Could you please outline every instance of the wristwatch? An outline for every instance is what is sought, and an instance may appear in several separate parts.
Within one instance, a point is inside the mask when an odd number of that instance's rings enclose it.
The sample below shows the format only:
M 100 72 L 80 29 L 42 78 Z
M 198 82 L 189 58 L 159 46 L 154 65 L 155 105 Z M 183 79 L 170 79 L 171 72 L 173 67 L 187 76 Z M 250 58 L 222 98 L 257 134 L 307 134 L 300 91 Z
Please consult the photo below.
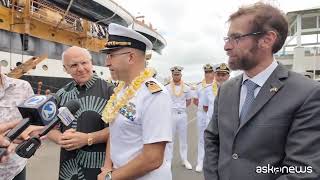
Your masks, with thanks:
M 93 138 L 91 133 L 88 133 L 88 137 L 87 142 L 88 146 L 91 146 L 93 143 Z
M 106 180 L 112 180 L 112 171 L 110 171 L 106 174 L 105 179 Z

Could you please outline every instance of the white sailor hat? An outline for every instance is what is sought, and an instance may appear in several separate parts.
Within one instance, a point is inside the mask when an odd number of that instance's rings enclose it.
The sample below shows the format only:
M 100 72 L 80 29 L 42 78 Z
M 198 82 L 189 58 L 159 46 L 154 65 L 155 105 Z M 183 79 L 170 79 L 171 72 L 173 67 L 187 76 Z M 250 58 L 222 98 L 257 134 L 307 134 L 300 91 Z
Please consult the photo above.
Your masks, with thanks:
M 145 52 L 146 50 L 150 50 L 152 49 L 152 45 L 151 41 L 141 34 L 133 30 L 123 26 L 117 24 L 111 23 L 108 27 L 108 32 L 109 36 L 108 37 L 108 41 L 105 46 L 105 48 L 101 50 L 101 52 L 108 53 L 115 50 L 122 48 L 127 47 L 138 49 Z
M 226 63 L 222 63 L 215 66 L 215 72 L 221 72 L 230 73 L 230 70 Z
M 173 74 L 181 74 L 181 72 L 184 68 L 180 66 L 173 66 L 175 67 L 171 67 L 170 70 L 172 73 Z
M 209 72 L 213 71 L 213 65 L 211 64 L 205 64 L 203 67 L 203 68 L 205 72 Z

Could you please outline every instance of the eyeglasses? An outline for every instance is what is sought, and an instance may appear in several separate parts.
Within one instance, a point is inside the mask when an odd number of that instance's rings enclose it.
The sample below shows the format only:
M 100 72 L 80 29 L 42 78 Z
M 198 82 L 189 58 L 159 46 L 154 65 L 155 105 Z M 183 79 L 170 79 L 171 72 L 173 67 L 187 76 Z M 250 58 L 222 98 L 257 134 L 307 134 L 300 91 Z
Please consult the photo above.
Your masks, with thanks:
M 133 52 L 124 52 L 122 53 L 117 53 L 111 54 L 107 54 L 107 58 L 111 58 L 110 59 L 116 56 L 121 55 L 132 53 Z
M 247 37 L 248 36 L 252 36 L 264 34 L 263 32 L 253 32 L 249 33 L 241 35 L 232 35 L 228 37 L 224 37 L 224 39 L 225 43 L 229 42 L 233 44 L 235 42 L 238 44 L 241 38 Z
M 171 74 L 174 76 L 180 76 L 182 74 L 178 73 L 180 74 L 177 73 Z

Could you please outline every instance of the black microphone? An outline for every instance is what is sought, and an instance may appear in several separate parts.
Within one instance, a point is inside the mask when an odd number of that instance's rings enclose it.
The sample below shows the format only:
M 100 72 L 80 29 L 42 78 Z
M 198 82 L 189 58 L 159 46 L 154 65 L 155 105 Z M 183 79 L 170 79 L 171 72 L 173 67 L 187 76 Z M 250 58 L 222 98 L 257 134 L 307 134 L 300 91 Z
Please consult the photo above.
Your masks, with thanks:
M 21 114 L 24 119 L 14 128 L 7 133 L 6 136 L 10 142 L 11 141 L 12 141 L 18 137 L 30 124 L 35 125 L 46 125 L 50 123 L 57 115 L 58 112 L 56 104 L 56 99 L 55 97 L 51 95 L 47 96 L 41 95 L 34 95 L 29 98 L 24 102 L 18 106 L 18 108 Z
M 61 122 L 66 126 L 70 125 L 73 120 L 76 118 L 72 115 L 74 114 L 79 110 L 80 106 L 79 102 L 75 100 L 71 100 L 66 103 L 65 107 L 60 107 L 59 109 L 58 118 L 56 118 L 47 125 L 38 136 L 32 137 L 26 141 L 20 144 L 16 147 L 16 154 L 24 158 L 29 158 L 34 155 L 34 154 L 39 147 L 40 147 L 41 143 L 40 137 L 41 137 L 45 135 L 51 130 L 60 122 Z
M 50 123 L 56 116 L 58 112 L 57 109 L 57 97 L 54 95 L 46 95 L 48 96 L 42 95 L 34 95 L 29 98 L 24 102 L 22 104 L 18 105 L 19 112 L 20 112 L 23 118 L 29 118 L 30 120 L 30 124 L 35 125 L 46 125 Z

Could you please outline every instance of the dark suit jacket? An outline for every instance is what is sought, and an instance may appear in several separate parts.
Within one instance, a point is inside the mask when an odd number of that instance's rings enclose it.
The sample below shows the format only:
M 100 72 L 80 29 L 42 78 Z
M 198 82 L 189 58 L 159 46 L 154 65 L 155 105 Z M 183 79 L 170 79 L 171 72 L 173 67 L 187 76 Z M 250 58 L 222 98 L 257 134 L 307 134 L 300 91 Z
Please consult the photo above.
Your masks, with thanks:
M 279 64 L 260 90 L 248 113 L 247 119 L 239 126 L 239 102 L 242 79 L 242 75 L 232 79 L 223 84 L 215 101 L 215 105 L 213 117 L 205 132 L 205 146 L 204 175 L 206 180 L 308 180 L 320 180 L 320 84 L 305 77 L 299 74 L 289 71 L 283 66 Z M 306 173 L 293 173 L 292 168 L 299 170 L 306 170 Z M 290 171 L 283 166 L 292 167 Z M 272 171 L 270 167 L 279 168 Z

